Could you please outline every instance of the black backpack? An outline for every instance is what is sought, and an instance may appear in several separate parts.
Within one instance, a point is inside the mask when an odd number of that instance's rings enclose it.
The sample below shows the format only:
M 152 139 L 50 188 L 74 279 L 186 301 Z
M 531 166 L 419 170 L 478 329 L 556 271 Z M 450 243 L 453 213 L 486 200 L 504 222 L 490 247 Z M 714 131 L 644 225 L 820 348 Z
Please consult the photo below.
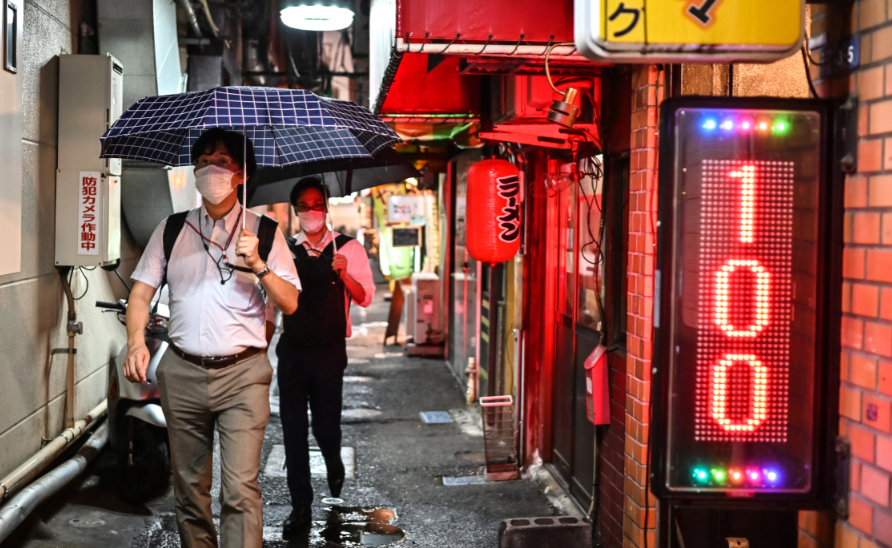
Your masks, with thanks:
M 178 237 L 184 226 L 190 210 L 169 215 L 163 234 L 163 246 L 165 261 L 165 271 L 161 287 L 167 283 L 167 266 L 169 263 L 173 249 Z M 258 253 L 260 258 L 265 262 L 267 261 L 273 245 L 275 238 L 278 222 L 267 216 L 261 216 L 257 235 L 259 240 Z

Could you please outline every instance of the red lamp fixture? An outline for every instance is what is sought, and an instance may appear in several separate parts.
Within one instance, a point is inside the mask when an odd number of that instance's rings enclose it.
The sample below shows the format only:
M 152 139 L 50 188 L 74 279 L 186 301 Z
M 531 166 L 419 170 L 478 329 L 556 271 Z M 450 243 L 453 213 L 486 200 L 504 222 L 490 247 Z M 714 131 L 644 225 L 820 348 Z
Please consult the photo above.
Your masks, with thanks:
M 837 414 L 840 277 L 840 184 L 834 184 L 831 139 L 834 112 L 827 101 L 690 97 L 670 100 L 662 104 L 658 241 L 653 391 L 652 487 L 659 499 L 757 506 L 778 503 L 800 508 L 826 506 L 832 494 L 832 468 Z

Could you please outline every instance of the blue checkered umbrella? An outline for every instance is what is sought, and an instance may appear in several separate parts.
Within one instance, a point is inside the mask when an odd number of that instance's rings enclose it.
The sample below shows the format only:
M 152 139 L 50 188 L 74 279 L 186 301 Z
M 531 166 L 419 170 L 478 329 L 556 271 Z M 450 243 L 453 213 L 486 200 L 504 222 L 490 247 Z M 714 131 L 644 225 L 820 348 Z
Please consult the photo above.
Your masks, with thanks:
M 368 110 L 352 102 L 320 97 L 306 90 L 253 87 L 221 87 L 206 91 L 148 97 L 137 102 L 121 115 L 101 138 L 102 148 L 101 157 L 145 160 L 173 166 L 191 165 L 191 146 L 206 129 L 218 127 L 243 133 L 253 142 L 258 166 L 282 166 L 326 160 L 372 157 L 383 148 L 402 141 L 396 133 Z

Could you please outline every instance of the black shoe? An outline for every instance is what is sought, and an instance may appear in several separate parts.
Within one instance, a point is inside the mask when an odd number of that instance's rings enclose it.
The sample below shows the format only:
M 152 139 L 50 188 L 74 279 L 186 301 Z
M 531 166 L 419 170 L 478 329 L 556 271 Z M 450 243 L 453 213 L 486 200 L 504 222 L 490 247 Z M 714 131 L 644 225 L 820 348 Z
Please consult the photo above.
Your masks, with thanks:
M 335 498 L 339 498 L 345 479 L 345 469 L 343 463 L 339 461 L 331 467 L 327 467 L 327 479 L 331 497 Z
M 312 522 L 312 511 L 310 506 L 303 506 L 294 508 L 288 518 L 284 521 L 282 535 L 285 536 L 291 536 L 309 528 Z

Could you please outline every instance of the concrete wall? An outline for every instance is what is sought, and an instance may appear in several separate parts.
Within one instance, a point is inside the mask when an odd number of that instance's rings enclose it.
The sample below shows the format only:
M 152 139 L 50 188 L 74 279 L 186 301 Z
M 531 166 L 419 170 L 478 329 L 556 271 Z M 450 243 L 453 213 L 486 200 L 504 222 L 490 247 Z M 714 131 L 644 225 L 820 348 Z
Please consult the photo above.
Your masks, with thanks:
M 64 428 L 66 392 L 65 387 L 67 360 L 65 355 L 50 356 L 51 348 L 66 346 L 65 317 L 67 312 L 54 263 L 55 177 L 57 146 L 58 54 L 76 53 L 76 30 L 79 18 L 89 0 L 24 0 L 21 7 L 24 26 L 21 69 L 24 79 L 23 102 L 23 135 L 20 142 L 0 141 L 0 146 L 21 146 L 23 155 L 22 267 L 19 273 L 0 277 L 0 461 L 0 477 L 12 470 L 41 447 L 41 438 L 54 436 Z M 92 306 L 96 300 L 111 300 L 124 294 L 118 281 L 99 269 L 83 273 L 89 281 L 89 291 L 78 303 L 78 319 L 84 322 L 84 334 L 77 337 L 76 394 L 76 416 L 81 417 L 105 397 L 108 362 L 126 342 L 125 331 L 112 314 L 102 314 Z M 122 252 L 123 271 L 130 273 L 140 252 L 125 234 Z M 74 283 L 76 297 L 86 289 L 86 278 L 77 273 Z

